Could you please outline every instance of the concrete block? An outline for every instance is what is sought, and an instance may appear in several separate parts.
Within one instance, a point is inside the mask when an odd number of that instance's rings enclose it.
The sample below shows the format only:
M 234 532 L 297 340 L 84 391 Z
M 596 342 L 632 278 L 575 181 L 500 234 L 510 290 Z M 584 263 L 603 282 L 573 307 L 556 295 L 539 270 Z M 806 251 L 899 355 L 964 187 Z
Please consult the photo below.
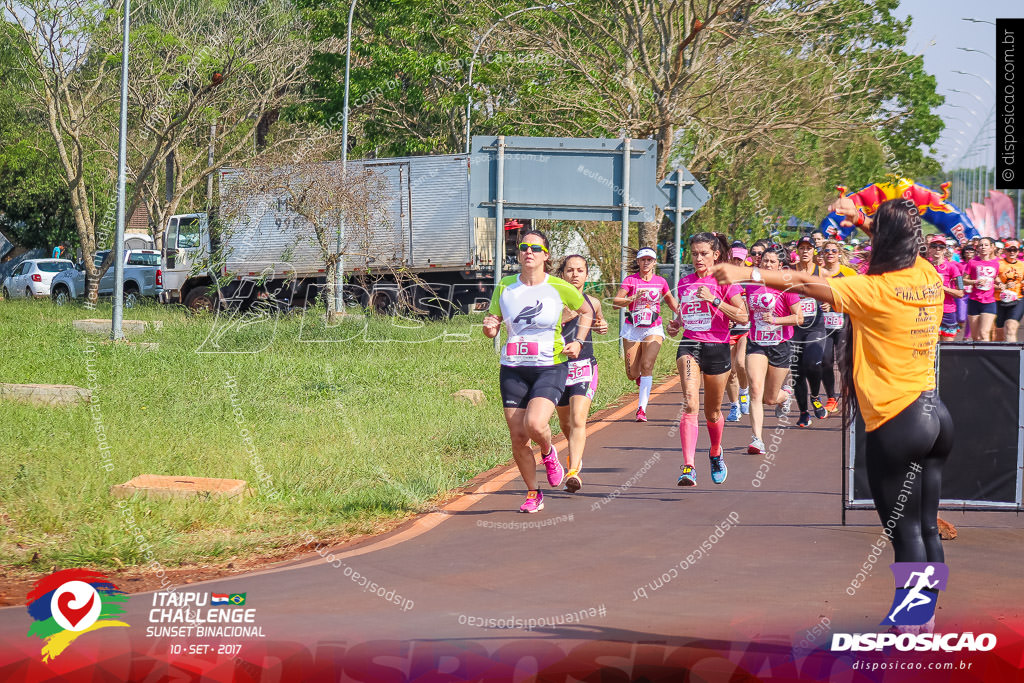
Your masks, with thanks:
M 37 405 L 62 406 L 86 404 L 90 401 L 91 392 L 86 389 L 71 385 L 29 384 L 0 384 L 0 398 L 7 400 L 19 401 Z
M 109 334 L 111 329 L 112 324 L 111 320 L 101 319 L 83 319 L 73 321 L 74 329 L 82 332 L 100 334 Z M 122 320 L 122 331 L 127 334 L 128 333 L 136 334 L 144 332 L 147 328 L 155 330 L 161 330 L 164 322 L 162 321 Z
M 458 400 L 465 400 L 475 406 L 482 404 L 487 400 L 482 390 L 468 389 L 463 389 L 452 394 L 452 396 Z
M 127 482 L 111 487 L 110 492 L 113 497 L 128 498 L 140 494 L 147 498 L 154 499 L 183 498 L 202 496 L 213 498 L 231 498 L 243 496 L 247 485 L 245 480 L 181 476 L 156 475 L 144 474 L 136 477 Z

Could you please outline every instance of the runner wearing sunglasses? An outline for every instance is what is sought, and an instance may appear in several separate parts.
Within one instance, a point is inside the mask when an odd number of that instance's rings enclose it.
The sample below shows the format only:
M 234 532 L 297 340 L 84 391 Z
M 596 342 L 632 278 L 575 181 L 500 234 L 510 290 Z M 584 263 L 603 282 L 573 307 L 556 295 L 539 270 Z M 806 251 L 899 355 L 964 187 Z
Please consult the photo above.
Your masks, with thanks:
M 795 330 L 792 340 L 794 348 L 794 363 L 792 368 L 795 395 L 800 413 L 797 426 L 802 428 L 810 426 L 811 420 L 809 409 L 813 409 L 815 417 L 822 420 L 829 415 L 819 396 L 821 383 L 826 334 L 823 310 L 814 298 L 808 296 L 801 299 L 803 321 Z M 819 276 L 819 266 L 814 262 L 815 250 L 813 238 L 806 235 L 799 239 L 797 246 L 798 260 L 793 270 L 813 276 Z
M 940 341 L 946 342 L 954 340 L 959 330 L 957 318 L 957 301 L 964 296 L 961 273 L 959 265 L 947 259 L 947 241 L 942 235 L 932 235 L 928 243 L 928 257 L 941 277 L 944 294 L 943 307 L 943 315 L 939 327 Z
M 568 442 L 568 472 L 565 479 L 566 490 L 571 493 L 579 491 L 582 486 L 580 474 L 586 439 L 586 425 L 590 407 L 598 384 L 598 373 L 597 360 L 594 354 L 591 332 L 606 334 L 608 330 L 608 322 L 603 316 L 600 301 L 590 295 L 582 294 L 588 273 L 587 259 L 581 255 L 571 255 L 564 258 L 556 274 L 573 286 L 583 295 L 586 305 L 592 313 L 593 323 L 583 342 L 581 351 L 577 357 L 569 362 L 566 386 L 557 404 L 557 411 L 560 427 Z M 581 314 L 565 309 L 562 318 L 562 337 L 568 343 L 578 338 Z
M 1021 297 L 1024 280 L 1024 263 L 1018 259 L 1021 244 L 1016 240 L 1008 240 L 1004 248 L 1004 257 L 1001 261 L 997 278 L 996 287 L 998 294 L 998 302 L 996 322 L 996 341 L 1016 342 L 1019 324 L 1024 314 L 1024 301 Z
M 719 285 L 710 274 L 711 267 L 727 259 L 728 246 L 719 234 L 703 232 L 690 237 L 689 245 L 695 272 L 680 279 L 677 288 L 679 296 L 679 313 L 668 325 L 668 331 L 674 337 L 683 329 L 683 338 L 678 347 L 676 363 L 682 383 L 683 401 L 679 430 L 684 462 L 677 484 L 681 486 L 696 486 L 694 462 L 698 433 L 698 412 L 700 405 L 700 387 L 703 379 L 704 391 L 704 412 L 711 444 L 709 455 L 712 481 L 716 484 L 724 484 L 728 472 L 723 456 L 721 444 L 725 423 L 721 410 L 722 401 L 731 368 L 729 341 L 729 321 L 744 323 L 749 320 L 740 287 Z
M 508 335 L 501 354 L 500 389 L 515 461 L 528 490 L 526 500 L 520 508 L 520 512 L 533 513 L 543 509 L 543 496 L 537 486 L 536 462 L 530 441 L 540 446 L 550 486 L 559 487 L 564 477 L 564 471 L 551 440 L 550 419 L 564 390 L 568 373 L 568 360 L 579 357 L 592 324 L 593 314 L 580 291 L 565 281 L 547 274 L 550 256 L 547 237 L 540 231 L 529 230 L 522 234 L 519 250 L 520 273 L 503 278 L 494 292 L 488 313 L 483 322 L 484 336 L 494 339 L 504 321 Z M 564 307 L 579 313 L 576 335 L 567 345 L 561 336 L 561 322 Z
M 838 395 L 836 391 L 835 371 L 834 366 L 837 358 L 841 358 L 844 351 L 843 336 L 840 332 L 847 323 L 847 316 L 833 311 L 827 303 L 821 303 L 821 307 L 826 334 L 821 373 L 821 382 L 824 386 L 827 398 L 825 409 L 829 415 L 838 409 Z M 822 247 L 822 264 L 818 270 L 818 274 L 827 278 L 855 276 L 857 272 L 849 266 L 846 254 L 836 240 L 826 240 Z M 816 396 L 819 392 L 820 386 L 811 386 L 811 393 Z
M 613 300 L 614 308 L 628 308 L 621 333 L 623 341 L 626 374 L 629 379 L 637 382 L 639 389 L 636 422 L 647 422 L 646 409 L 653 384 L 653 370 L 665 336 L 661 313 L 661 306 L 663 300 L 674 313 L 678 310 L 676 299 L 672 296 L 667 281 L 662 277 L 655 274 L 656 253 L 653 248 L 645 247 L 638 250 L 636 258 L 639 271 L 626 277 Z

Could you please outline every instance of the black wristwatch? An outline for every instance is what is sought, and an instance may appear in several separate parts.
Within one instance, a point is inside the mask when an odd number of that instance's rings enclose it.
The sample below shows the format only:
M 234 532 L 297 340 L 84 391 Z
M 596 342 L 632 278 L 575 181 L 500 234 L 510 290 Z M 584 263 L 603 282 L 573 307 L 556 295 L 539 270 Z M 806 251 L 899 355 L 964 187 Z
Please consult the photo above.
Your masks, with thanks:
M 718 297 L 715 297 L 712 302 L 713 306 L 716 308 L 720 307 L 722 303 L 722 299 Z

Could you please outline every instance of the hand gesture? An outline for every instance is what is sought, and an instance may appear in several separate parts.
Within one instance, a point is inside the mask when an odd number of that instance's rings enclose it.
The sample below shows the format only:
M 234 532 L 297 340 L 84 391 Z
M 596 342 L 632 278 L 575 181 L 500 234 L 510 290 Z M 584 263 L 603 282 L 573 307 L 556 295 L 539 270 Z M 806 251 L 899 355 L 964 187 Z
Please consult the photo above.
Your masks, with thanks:
M 563 348 L 563 352 L 569 359 L 577 359 L 582 350 L 582 344 L 578 341 L 574 340 Z
M 609 324 L 606 318 L 601 318 L 594 322 L 591 329 L 597 333 L 602 335 L 607 334 L 609 328 Z

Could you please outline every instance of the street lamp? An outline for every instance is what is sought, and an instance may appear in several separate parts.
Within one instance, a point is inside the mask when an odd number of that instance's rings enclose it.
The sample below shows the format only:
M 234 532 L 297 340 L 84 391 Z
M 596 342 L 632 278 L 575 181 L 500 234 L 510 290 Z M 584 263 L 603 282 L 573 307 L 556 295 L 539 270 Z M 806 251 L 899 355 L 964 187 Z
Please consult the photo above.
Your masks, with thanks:
M 116 225 L 114 251 L 114 265 L 115 271 L 114 282 L 111 340 L 123 339 L 122 322 L 123 315 L 125 204 L 126 166 L 127 109 L 129 37 L 130 27 L 130 0 L 124 0 L 124 10 L 120 107 L 120 117 L 116 217 Z
M 498 19 L 485 33 L 478 42 L 473 54 L 469 65 L 467 95 L 466 116 L 466 130 L 465 151 L 466 155 L 470 153 L 470 133 L 472 94 L 472 80 L 474 63 L 479 51 L 489 35 L 500 23 L 518 14 L 539 9 L 547 9 L 552 10 L 572 5 L 576 3 L 552 3 L 547 5 L 539 5 L 521 9 L 512 12 Z
M 948 89 L 948 92 L 958 93 L 972 97 L 982 104 L 985 104 L 985 101 L 981 99 L 981 98 L 974 94 L 969 92 L 950 88 L 952 89 Z
M 347 175 L 348 132 L 350 75 L 351 41 L 354 10 L 357 0 L 352 0 L 348 17 L 345 77 L 344 88 L 342 146 L 342 182 L 344 186 Z M 338 258 L 335 268 L 335 313 L 339 315 L 343 308 L 343 280 L 344 258 L 342 254 L 345 225 L 345 217 L 343 213 L 340 217 L 337 239 L 337 246 Z
M 956 49 L 961 51 L 968 52 L 978 53 L 983 55 L 989 58 L 994 62 L 995 58 L 991 55 L 985 51 L 976 49 L 970 48 L 957 47 Z
M 991 82 L 987 79 L 979 75 L 973 73 L 956 70 L 952 70 L 952 73 L 954 73 L 971 76 L 980 80 L 984 82 L 991 89 L 995 92 L 995 88 Z
M 982 23 L 991 25 L 995 26 L 994 22 L 972 18 L 962 18 L 962 20 L 974 23 Z

